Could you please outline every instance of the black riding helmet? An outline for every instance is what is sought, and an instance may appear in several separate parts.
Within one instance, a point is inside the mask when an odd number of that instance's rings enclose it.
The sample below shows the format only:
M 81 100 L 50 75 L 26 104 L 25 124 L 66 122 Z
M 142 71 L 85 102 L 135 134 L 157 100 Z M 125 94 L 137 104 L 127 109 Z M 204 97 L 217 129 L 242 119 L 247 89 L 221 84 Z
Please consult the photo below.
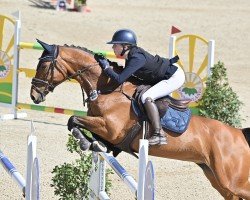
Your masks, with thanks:
M 137 38 L 135 34 L 132 30 L 126 29 L 119 29 L 121 30 L 117 30 L 114 34 L 111 41 L 106 43 L 109 44 L 126 44 L 134 46 L 138 45 L 137 44 Z
M 128 51 L 132 46 L 136 46 L 137 44 L 137 39 L 135 34 L 132 30 L 126 29 L 121 29 L 117 31 L 116 31 L 113 36 L 111 41 L 106 43 L 109 44 L 121 44 L 123 47 L 123 49 L 120 55 L 121 56 L 123 56 L 127 50 Z M 125 45 L 129 45 L 130 46 L 126 49 L 125 50 Z

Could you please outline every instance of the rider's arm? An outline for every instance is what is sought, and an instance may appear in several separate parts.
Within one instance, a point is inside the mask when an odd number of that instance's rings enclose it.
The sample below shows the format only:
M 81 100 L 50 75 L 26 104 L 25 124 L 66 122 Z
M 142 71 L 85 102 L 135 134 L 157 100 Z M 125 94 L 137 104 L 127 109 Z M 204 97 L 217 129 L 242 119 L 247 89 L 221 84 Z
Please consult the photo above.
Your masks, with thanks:
M 144 66 L 146 62 L 145 57 L 141 54 L 137 54 L 135 58 L 135 56 L 133 56 L 128 60 L 124 69 L 122 72 L 123 73 L 118 74 L 115 72 L 114 72 L 112 68 L 109 68 L 105 69 L 105 73 L 111 78 L 116 81 L 120 84 L 124 83 L 129 77 L 139 69 L 143 67 Z

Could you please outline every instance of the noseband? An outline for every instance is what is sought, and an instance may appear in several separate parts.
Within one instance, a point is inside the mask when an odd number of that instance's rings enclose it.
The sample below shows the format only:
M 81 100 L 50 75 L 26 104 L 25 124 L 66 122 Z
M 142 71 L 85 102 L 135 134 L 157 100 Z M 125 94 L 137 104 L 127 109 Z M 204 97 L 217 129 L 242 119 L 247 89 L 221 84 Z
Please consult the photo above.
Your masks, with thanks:
M 85 65 L 83 69 L 79 70 L 78 70 L 73 74 L 69 76 L 66 73 L 66 77 L 65 75 L 61 69 L 56 65 L 58 65 L 57 58 L 59 53 L 58 48 L 59 48 L 58 45 L 54 45 L 54 51 L 53 55 L 49 55 L 39 58 L 39 67 L 38 65 L 37 70 L 41 65 L 43 62 L 47 62 L 50 61 L 50 65 L 47 73 L 45 79 L 49 76 L 49 72 L 51 71 L 51 76 L 50 80 L 45 80 L 40 79 L 33 77 L 31 83 L 36 92 L 38 92 L 41 96 L 43 99 L 49 92 L 53 92 L 54 88 L 63 82 L 67 80 L 71 80 L 71 79 L 80 75 L 92 67 L 98 65 L 98 62 L 86 66 Z M 61 81 L 55 84 L 53 84 L 54 73 L 54 69 L 57 68 L 61 74 L 62 73 L 65 77 L 62 81 Z M 45 87 L 44 91 L 41 91 L 36 85 L 36 84 L 40 84 L 45 85 Z

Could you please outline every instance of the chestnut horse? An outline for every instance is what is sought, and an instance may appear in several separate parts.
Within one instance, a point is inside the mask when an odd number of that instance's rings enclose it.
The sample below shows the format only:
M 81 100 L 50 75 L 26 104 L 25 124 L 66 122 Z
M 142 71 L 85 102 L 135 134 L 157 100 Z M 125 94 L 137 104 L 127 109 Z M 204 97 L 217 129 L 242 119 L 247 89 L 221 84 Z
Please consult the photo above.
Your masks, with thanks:
M 94 53 L 85 48 L 64 46 L 51 45 L 38 41 L 45 49 L 41 57 L 37 67 L 35 78 L 33 77 L 30 95 L 33 102 L 37 104 L 45 100 L 45 96 L 57 86 L 68 79 L 76 79 L 89 98 L 87 116 L 81 117 L 74 116 L 82 125 L 86 129 L 94 133 L 110 143 L 115 145 L 120 143 L 131 128 L 138 120 L 131 107 L 131 102 L 126 96 L 132 96 L 137 86 L 131 82 L 127 82 L 120 86 L 116 85 L 115 91 L 98 94 L 97 98 L 93 98 L 93 90 L 107 91 L 114 83 L 103 72 L 94 57 Z M 149 154 L 153 156 L 194 162 L 200 167 L 215 189 L 226 199 L 246 199 L 250 200 L 250 183 L 249 179 L 250 165 L 250 150 L 249 145 L 250 137 L 250 128 L 239 129 L 226 125 L 219 121 L 195 115 L 191 117 L 190 123 L 186 131 L 180 135 L 173 132 L 164 130 L 167 138 L 168 144 L 164 145 L 155 145 L 149 147 Z M 141 129 L 140 134 L 136 137 L 131 146 L 134 151 L 138 153 L 139 140 L 142 135 Z

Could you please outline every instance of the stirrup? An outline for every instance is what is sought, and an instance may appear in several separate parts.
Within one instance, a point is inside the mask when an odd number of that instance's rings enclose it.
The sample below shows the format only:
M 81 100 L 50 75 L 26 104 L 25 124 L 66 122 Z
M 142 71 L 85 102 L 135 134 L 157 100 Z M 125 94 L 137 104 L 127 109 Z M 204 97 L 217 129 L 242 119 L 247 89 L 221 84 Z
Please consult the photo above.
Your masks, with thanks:
M 153 134 L 153 136 L 148 139 L 149 145 L 162 145 L 167 144 L 167 141 L 165 136 L 157 134 Z
M 165 136 L 160 136 L 160 140 L 159 145 L 162 145 L 167 144 L 167 140 Z
M 155 135 L 155 133 L 153 136 L 148 139 L 149 145 L 156 145 L 160 143 L 160 140 L 159 135 Z

